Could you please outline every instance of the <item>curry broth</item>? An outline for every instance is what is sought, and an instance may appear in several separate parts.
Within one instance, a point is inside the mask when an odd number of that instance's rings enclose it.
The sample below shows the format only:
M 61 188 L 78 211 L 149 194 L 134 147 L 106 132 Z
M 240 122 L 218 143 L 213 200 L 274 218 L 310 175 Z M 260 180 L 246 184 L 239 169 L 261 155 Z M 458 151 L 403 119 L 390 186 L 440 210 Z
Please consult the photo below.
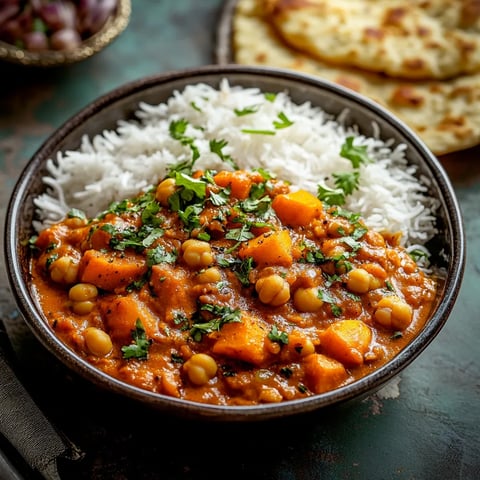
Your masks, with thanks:
M 199 402 L 226 405 L 247 405 L 288 400 L 314 395 L 351 383 L 388 362 L 416 336 L 427 320 L 435 297 L 435 281 L 425 275 L 392 233 L 382 235 L 367 228 L 359 216 L 325 204 L 308 192 L 291 190 L 288 184 L 270 177 L 267 172 L 197 172 L 165 179 L 154 189 L 116 205 L 94 219 L 85 219 L 78 212 L 42 231 L 34 243 L 31 268 L 35 291 L 48 323 L 62 341 L 89 362 L 110 375 L 142 389 Z

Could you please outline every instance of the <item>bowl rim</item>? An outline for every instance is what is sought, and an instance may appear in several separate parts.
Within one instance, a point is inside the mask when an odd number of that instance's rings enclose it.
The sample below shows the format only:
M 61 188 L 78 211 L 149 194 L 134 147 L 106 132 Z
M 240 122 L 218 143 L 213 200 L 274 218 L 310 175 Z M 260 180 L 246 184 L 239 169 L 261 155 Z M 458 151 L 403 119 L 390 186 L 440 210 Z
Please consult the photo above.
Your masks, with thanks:
M 38 52 L 29 51 L 0 40 L 0 59 L 19 65 L 37 67 L 51 67 L 75 63 L 86 59 L 99 52 L 108 45 L 125 30 L 129 22 L 131 11 L 131 0 L 118 0 L 116 11 L 109 18 L 99 31 L 94 34 L 83 41 L 78 47 L 71 50 L 49 50 Z
M 459 292 L 465 268 L 465 239 L 462 215 L 453 187 L 441 163 L 411 129 L 385 109 L 371 100 L 341 86 L 314 76 L 278 68 L 231 65 L 208 65 L 146 76 L 120 86 L 91 102 L 65 122 L 45 140 L 24 167 L 15 185 L 7 206 L 5 221 L 4 246 L 7 275 L 16 304 L 25 321 L 39 341 L 63 363 L 98 386 L 149 405 L 155 409 L 197 419 L 206 419 L 236 421 L 250 421 L 263 420 L 312 411 L 367 395 L 380 388 L 407 366 L 432 342 L 447 321 Z M 445 209 L 449 212 L 447 229 L 452 243 L 451 275 L 447 278 L 443 291 L 444 297 L 420 334 L 415 338 L 389 362 L 361 379 L 331 391 L 305 398 L 277 403 L 246 406 L 222 406 L 199 403 L 167 396 L 138 388 L 109 376 L 86 362 L 59 340 L 42 317 L 38 306 L 33 299 L 23 277 L 17 253 L 19 240 L 16 226 L 17 219 L 23 210 L 29 184 L 36 171 L 55 151 L 56 143 L 75 129 L 96 112 L 123 99 L 160 85 L 190 79 L 189 83 L 201 83 L 205 76 L 217 75 L 219 79 L 229 75 L 246 75 L 260 79 L 266 77 L 283 79 L 318 88 L 358 103 L 399 131 L 400 135 L 408 140 L 425 162 L 443 194 Z M 178 88 L 172 84 L 172 92 Z

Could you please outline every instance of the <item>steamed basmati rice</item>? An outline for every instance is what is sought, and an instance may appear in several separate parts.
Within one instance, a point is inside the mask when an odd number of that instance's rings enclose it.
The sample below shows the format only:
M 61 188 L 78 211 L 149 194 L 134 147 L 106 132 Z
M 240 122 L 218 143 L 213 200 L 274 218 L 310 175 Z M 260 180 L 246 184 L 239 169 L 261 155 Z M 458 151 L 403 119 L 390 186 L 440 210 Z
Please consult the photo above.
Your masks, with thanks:
M 355 135 L 355 145 L 365 145 L 369 156 L 374 162 L 360 165 L 360 188 L 348 196 L 345 208 L 361 214 L 368 226 L 379 231 L 402 232 L 404 245 L 422 245 L 436 233 L 434 215 L 437 204 L 427 193 L 427 187 L 416 178 L 416 167 L 407 164 L 405 145 L 393 146 L 393 142 L 362 136 L 355 128 L 342 126 L 341 118 L 336 119 L 309 103 L 294 104 L 286 92 L 277 94 L 273 100 L 258 89 L 233 87 L 224 79 L 218 89 L 202 84 L 187 86 L 182 92 L 176 91 L 167 102 L 158 105 L 140 104 L 134 120 L 121 120 L 115 130 L 102 132 L 92 138 L 84 137 L 78 150 L 59 152 L 56 159 L 50 159 L 47 166 L 49 174 L 44 180 L 46 192 L 35 199 L 39 219 L 34 226 L 37 230 L 62 219 L 71 208 L 77 208 L 92 216 L 107 208 L 109 203 L 133 196 L 165 176 L 170 166 L 192 158 L 192 147 L 170 136 L 169 127 L 172 121 L 184 120 L 189 123 L 185 135 L 192 140 L 200 155 L 194 166 L 199 169 L 233 169 L 209 148 L 211 139 L 227 142 L 221 154 L 230 156 L 241 169 L 264 168 L 297 187 L 316 193 L 318 184 L 334 188 L 332 173 L 352 170 L 352 163 L 339 155 L 341 147 L 347 137 Z M 275 129 L 274 122 L 278 122 L 283 113 L 293 123 L 288 127 Z M 271 131 L 275 134 L 243 133 L 245 129 Z M 251 114 L 237 115 L 246 109 L 251 110 Z

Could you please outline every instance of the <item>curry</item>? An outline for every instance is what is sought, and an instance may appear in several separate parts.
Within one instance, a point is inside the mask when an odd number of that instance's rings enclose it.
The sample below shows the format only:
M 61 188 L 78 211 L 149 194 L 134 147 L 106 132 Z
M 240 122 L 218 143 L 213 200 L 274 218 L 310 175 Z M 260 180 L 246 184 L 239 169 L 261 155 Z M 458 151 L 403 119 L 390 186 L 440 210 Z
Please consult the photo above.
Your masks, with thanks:
M 436 292 L 436 280 L 426 275 L 393 233 L 380 233 L 367 228 L 359 215 L 323 201 L 309 191 L 297 190 L 262 169 L 251 171 L 176 171 L 140 195 L 111 205 L 108 210 L 91 219 L 75 209 L 62 221 L 41 231 L 31 242 L 33 250 L 31 269 L 35 291 L 48 323 L 60 339 L 84 359 L 111 376 L 143 389 L 196 402 L 224 405 L 250 405 L 296 399 L 327 392 L 361 378 L 388 362 L 418 334 L 428 318 Z

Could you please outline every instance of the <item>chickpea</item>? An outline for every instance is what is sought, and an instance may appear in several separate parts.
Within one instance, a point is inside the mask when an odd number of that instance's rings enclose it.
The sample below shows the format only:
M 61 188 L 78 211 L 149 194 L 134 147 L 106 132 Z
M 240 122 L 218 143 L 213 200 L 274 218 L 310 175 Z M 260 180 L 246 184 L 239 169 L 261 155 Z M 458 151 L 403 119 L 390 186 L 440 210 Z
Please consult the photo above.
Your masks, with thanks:
M 374 318 L 376 322 L 387 328 L 398 330 L 403 330 L 408 327 L 412 320 L 413 316 L 413 312 L 411 306 L 395 295 L 391 295 L 381 299 L 378 303 L 374 313 Z
M 324 238 L 326 235 L 326 230 L 325 226 L 322 221 L 317 220 L 313 220 L 312 223 L 313 232 L 316 238 Z
M 327 232 L 329 236 L 334 237 L 341 237 L 349 234 L 352 232 L 353 228 L 349 221 L 345 219 L 339 217 L 330 221 L 327 227 Z
M 273 306 L 279 306 L 284 304 L 290 299 L 290 287 L 287 281 L 278 274 L 273 274 L 259 279 L 258 279 L 255 285 L 256 290 L 262 303 L 269 304 Z
M 176 187 L 176 183 L 174 178 L 168 178 L 159 183 L 157 187 L 155 197 L 160 204 L 164 206 L 168 206 L 168 200 L 173 193 L 175 193 Z
M 313 312 L 317 311 L 322 307 L 323 303 L 322 299 L 318 295 L 318 288 L 312 287 L 308 288 L 298 288 L 295 292 L 293 296 L 293 302 L 298 311 L 305 312 Z
M 109 335 L 104 331 L 98 328 L 94 327 L 88 327 L 84 332 L 84 337 L 86 345 L 89 351 L 93 354 L 100 357 L 104 357 L 108 355 L 112 350 L 113 346 L 112 341 Z
M 373 275 L 372 275 L 363 268 L 357 268 L 352 270 L 348 273 L 347 282 L 347 287 L 350 291 L 355 293 L 362 294 L 368 292 L 375 284 Z
M 195 239 L 187 239 L 182 245 L 183 257 L 186 263 L 190 266 L 194 268 L 202 268 L 206 267 L 212 263 L 214 259 L 213 254 L 211 250 L 210 244 L 207 242 Z
M 382 287 L 387 277 L 387 273 L 384 268 L 380 265 L 376 263 L 366 263 L 361 266 L 371 275 L 370 282 L 370 286 L 369 290 L 373 290 Z
M 72 217 L 65 219 L 64 223 L 71 228 L 75 229 L 76 228 L 80 228 L 86 225 L 87 223 L 87 219 L 85 218 L 75 217 Z
M 92 284 L 86 283 L 79 283 L 70 288 L 69 293 L 69 298 L 72 302 L 71 309 L 72 307 L 73 312 L 80 315 L 84 315 L 89 313 L 92 311 L 95 304 L 94 300 L 98 297 L 98 290 L 96 286 Z
M 63 256 L 53 261 L 49 268 L 50 278 L 55 282 L 60 283 L 70 284 L 75 282 L 77 278 L 78 270 L 78 263 L 76 263 L 72 257 L 68 256 Z
M 216 283 L 220 281 L 221 279 L 221 274 L 218 268 L 214 267 L 211 267 L 206 269 L 199 272 L 196 278 L 197 278 L 198 282 L 202 284 L 209 283 Z
M 340 244 L 337 239 L 328 239 L 323 242 L 322 247 L 322 251 L 325 256 L 331 258 L 338 257 L 345 253 L 346 249 L 344 245 Z
M 209 355 L 202 353 L 198 353 L 189 358 L 184 364 L 183 367 L 190 381 L 195 385 L 200 386 L 205 384 L 216 375 L 218 368 L 215 360 Z
M 85 315 L 89 313 L 93 310 L 95 303 L 89 300 L 85 301 L 75 302 L 73 302 L 71 306 L 73 312 L 79 315 Z
M 366 242 L 372 246 L 379 247 L 385 247 L 385 239 L 383 235 L 373 230 L 368 230 L 364 237 L 363 237 Z
M 298 335 L 291 334 L 289 337 L 289 345 L 288 343 L 289 348 L 292 348 L 295 353 L 302 357 L 308 356 L 309 355 L 315 353 L 315 346 L 312 340 L 308 337 L 302 335 Z
M 263 403 L 277 403 L 282 401 L 283 399 L 282 395 L 277 389 L 272 387 L 262 386 L 262 388 L 259 395 L 259 401 Z
M 69 293 L 69 299 L 75 302 L 80 302 L 95 299 L 98 295 L 98 290 L 96 286 L 92 284 L 86 283 L 79 283 L 70 288 Z

